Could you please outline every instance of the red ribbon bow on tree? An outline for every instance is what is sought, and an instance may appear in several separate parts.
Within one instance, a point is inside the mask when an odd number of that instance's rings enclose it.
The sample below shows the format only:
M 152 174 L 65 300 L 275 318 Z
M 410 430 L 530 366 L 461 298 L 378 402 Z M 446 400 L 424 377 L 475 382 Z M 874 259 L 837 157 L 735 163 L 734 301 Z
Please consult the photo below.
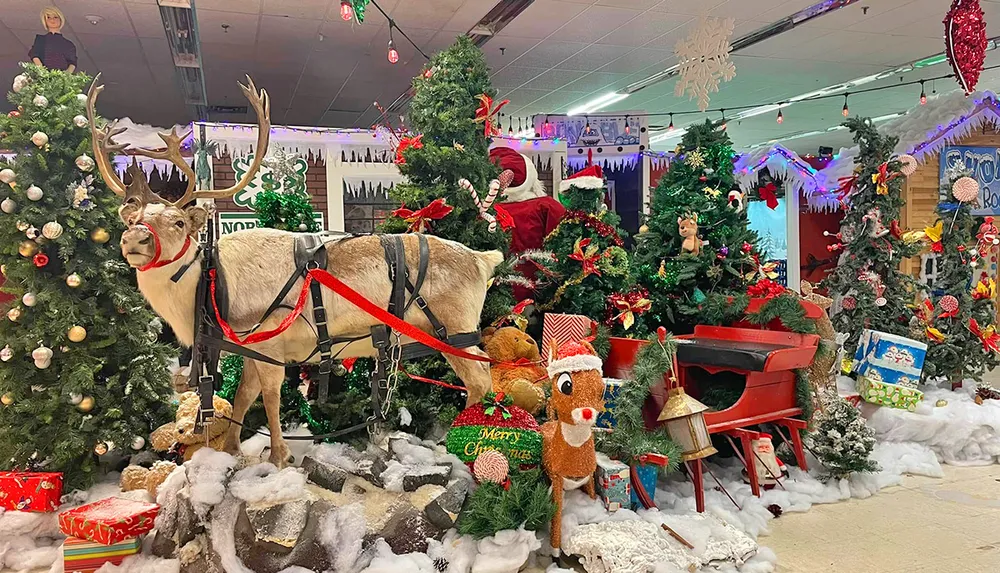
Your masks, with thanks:
M 480 104 L 475 113 L 475 122 L 484 122 L 484 136 L 488 138 L 499 133 L 501 129 L 494 125 L 495 117 L 498 113 L 509 101 L 506 99 L 500 102 L 494 107 L 493 103 L 494 101 L 492 97 L 482 93 L 479 97 Z
M 392 212 L 392 215 L 403 219 L 409 223 L 409 231 L 414 232 L 424 232 L 429 226 L 429 222 L 433 220 L 439 220 L 452 212 L 453 207 L 447 205 L 444 198 L 439 198 L 423 208 L 415 211 L 402 206 Z
M 412 137 L 401 137 L 398 145 L 396 149 L 396 156 L 395 163 L 399 165 L 405 164 L 406 162 L 403 152 L 409 148 L 418 149 L 424 148 L 421 140 L 422 134 Z
M 994 324 L 982 329 L 974 318 L 970 318 L 968 326 L 970 331 L 982 342 L 984 351 L 989 352 L 1000 352 L 1000 334 L 997 333 Z
M 496 213 L 496 219 L 502 230 L 509 230 L 515 228 L 515 221 L 511 214 L 499 204 L 494 204 L 493 207 Z
M 595 274 L 601 276 L 601 271 L 597 268 L 596 263 L 601 257 L 596 246 L 590 246 L 591 238 L 582 239 L 578 238 L 575 243 L 573 253 L 568 257 L 581 262 L 583 275 L 584 278 L 591 274 Z
M 890 174 L 888 172 L 888 163 L 882 163 L 879 167 L 877 172 L 872 175 L 872 182 L 876 184 L 876 190 L 877 194 L 884 195 L 888 194 L 888 182 L 900 176 L 902 174 L 897 172 Z
M 779 203 L 776 194 L 777 188 L 774 182 L 769 182 L 768 184 L 758 189 L 758 194 L 761 199 L 765 201 L 767 206 L 772 210 L 776 209 Z
M 650 310 L 652 303 L 648 298 L 648 294 L 644 289 L 640 291 L 634 291 L 627 294 L 613 293 L 608 299 L 612 306 L 618 313 L 614 316 L 613 320 L 621 323 L 625 330 L 629 330 L 634 324 L 635 320 L 635 316 Z
M 846 201 L 849 197 L 857 188 L 857 175 L 853 175 L 848 177 L 842 177 L 838 179 L 839 185 L 836 194 L 842 204 L 846 204 Z

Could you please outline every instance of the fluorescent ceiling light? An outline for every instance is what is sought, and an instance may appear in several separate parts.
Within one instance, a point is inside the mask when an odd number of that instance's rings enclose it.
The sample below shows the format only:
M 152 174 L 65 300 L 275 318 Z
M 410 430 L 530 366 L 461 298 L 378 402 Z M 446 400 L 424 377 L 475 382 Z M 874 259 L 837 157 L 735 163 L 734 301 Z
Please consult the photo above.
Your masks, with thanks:
M 568 116 L 580 115 L 588 113 L 592 113 L 618 102 L 628 97 L 629 94 L 622 93 L 610 92 L 591 101 L 571 109 L 567 113 Z
M 651 144 L 660 142 L 680 137 L 687 133 L 687 129 L 681 128 L 664 132 L 650 137 L 649 142 Z

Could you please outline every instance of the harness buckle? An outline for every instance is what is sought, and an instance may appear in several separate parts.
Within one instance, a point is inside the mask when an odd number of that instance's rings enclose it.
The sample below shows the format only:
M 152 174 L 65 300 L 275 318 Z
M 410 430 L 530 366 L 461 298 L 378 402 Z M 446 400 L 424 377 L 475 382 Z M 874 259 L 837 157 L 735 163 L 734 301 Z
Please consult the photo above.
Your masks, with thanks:
M 422 311 L 426 310 L 429 306 L 423 297 L 418 295 L 414 298 L 414 302 L 418 308 Z
M 320 268 L 320 266 L 318 262 L 314 260 L 309 260 L 305 265 L 305 269 L 308 271 L 312 270 L 316 270 Z
M 319 364 L 319 374 L 326 375 L 333 371 L 334 360 L 331 358 L 327 358 L 322 360 Z
M 324 307 L 320 306 L 314 308 L 314 319 L 316 320 L 316 324 L 318 327 L 321 323 L 323 325 L 327 324 L 327 315 Z

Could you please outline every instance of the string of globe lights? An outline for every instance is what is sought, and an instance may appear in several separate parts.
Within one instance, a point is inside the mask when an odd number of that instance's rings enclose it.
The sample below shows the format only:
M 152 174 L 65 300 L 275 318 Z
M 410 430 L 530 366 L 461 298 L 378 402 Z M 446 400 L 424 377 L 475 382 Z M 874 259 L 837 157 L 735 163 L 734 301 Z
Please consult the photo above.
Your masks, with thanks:
M 364 20 L 365 7 L 369 4 L 373 5 L 386 19 L 388 23 L 389 35 L 386 58 L 392 64 L 396 64 L 400 57 L 394 43 L 394 30 L 398 31 L 401 36 L 421 55 L 428 61 L 431 57 L 418 46 L 388 13 L 380 6 L 376 0 L 341 0 L 340 14 L 343 21 L 348 22 L 356 19 L 360 23 Z
M 926 84 L 955 77 L 954 72 L 933 77 L 869 88 L 857 89 L 841 93 L 816 95 L 805 98 L 707 109 L 703 111 L 697 109 L 666 112 L 631 112 L 625 115 L 626 119 L 639 117 L 669 117 L 669 123 L 663 134 L 675 131 L 674 116 L 697 115 L 719 113 L 724 125 L 728 119 L 742 120 L 753 116 L 726 116 L 726 112 L 737 112 L 769 107 L 777 112 L 775 119 L 778 124 L 784 123 L 783 107 L 793 104 L 843 98 L 842 115 L 847 118 L 850 114 L 849 96 L 913 86 L 920 86 L 918 101 L 921 106 L 928 102 Z M 518 131 L 513 128 L 513 116 L 507 113 L 507 138 L 514 139 L 532 138 L 538 135 L 532 124 L 532 117 L 518 118 Z M 564 116 L 566 114 L 536 114 L 545 116 L 541 134 L 542 138 L 551 138 L 555 127 L 549 122 L 549 116 Z M 588 114 L 578 114 L 588 119 L 584 129 L 589 134 L 590 128 Z M 984 72 L 1000 68 L 1000 64 L 982 68 Z

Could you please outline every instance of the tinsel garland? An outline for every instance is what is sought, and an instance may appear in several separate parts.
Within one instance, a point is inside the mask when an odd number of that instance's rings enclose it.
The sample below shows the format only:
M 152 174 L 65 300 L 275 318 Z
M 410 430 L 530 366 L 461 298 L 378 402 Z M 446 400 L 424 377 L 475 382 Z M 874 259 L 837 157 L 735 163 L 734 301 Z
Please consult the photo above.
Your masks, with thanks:
M 546 240 L 557 236 L 563 223 L 571 224 L 576 223 L 582 224 L 598 233 L 601 237 L 610 238 L 614 245 L 620 247 L 624 246 L 624 242 L 617 232 L 614 226 L 604 222 L 596 215 L 582 211 L 575 210 L 573 211 L 567 211 L 560 223 L 549 235 Z
M 231 402 L 234 400 L 242 377 L 244 361 L 243 356 L 232 354 L 227 354 L 220 359 L 220 368 L 222 376 L 222 388 L 216 393 L 221 397 Z

